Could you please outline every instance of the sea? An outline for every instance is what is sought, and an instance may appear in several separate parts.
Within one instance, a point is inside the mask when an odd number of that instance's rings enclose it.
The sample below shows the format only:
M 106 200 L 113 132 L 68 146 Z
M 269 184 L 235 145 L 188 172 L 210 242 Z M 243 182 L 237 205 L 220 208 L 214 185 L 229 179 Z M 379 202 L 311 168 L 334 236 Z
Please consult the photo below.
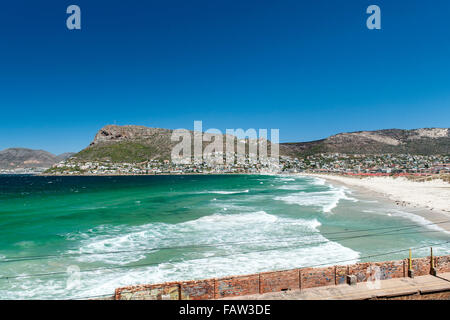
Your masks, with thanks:
M 431 245 L 436 255 L 450 254 L 449 233 L 439 226 L 439 222 L 432 223 L 409 209 L 339 185 L 333 185 L 319 178 L 289 175 L 170 175 L 148 176 L 67 176 L 2 175 L 0 179 L 0 299 L 78 299 L 97 298 L 113 294 L 115 288 L 124 286 L 209 278 L 295 268 L 353 264 L 362 261 L 381 261 L 407 258 L 410 247 L 415 257 L 428 256 Z

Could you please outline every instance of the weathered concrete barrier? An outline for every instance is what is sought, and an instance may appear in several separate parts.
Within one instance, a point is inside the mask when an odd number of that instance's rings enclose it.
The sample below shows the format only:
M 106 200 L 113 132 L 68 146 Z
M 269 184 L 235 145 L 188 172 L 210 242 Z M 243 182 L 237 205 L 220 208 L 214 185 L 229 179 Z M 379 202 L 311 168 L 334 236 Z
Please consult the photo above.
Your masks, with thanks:
M 196 300 L 215 299 L 271 292 L 276 292 L 333 285 L 344 284 L 348 275 L 355 276 L 357 282 L 371 281 L 376 273 L 378 279 L 383 280 L 395 278 L 408 277 L 409 259 L 395 261 L 377 262 L 367 262 L 350 265 L 319 268 L 304 268 L 280 271 L 266 272 L 255 274 L 191 281 L 172 282 L 157 284 L 131 286 L 115 289 L 115 300 Z M 431 257 L 411 259 L 411 265 L 415 275 L 418 276 L 430 274 L 432 268 Z M 433 257 L 434 269 L 439 273 L 450 272 L 450 256 Z
M 299 288 L 300 284 L 300 269 L 294 269 L 292 270 L 280 271 L 268 272 L 260 273 L 259 286 L 260 288 L 259 293 L 275 292 L 291 290 Z

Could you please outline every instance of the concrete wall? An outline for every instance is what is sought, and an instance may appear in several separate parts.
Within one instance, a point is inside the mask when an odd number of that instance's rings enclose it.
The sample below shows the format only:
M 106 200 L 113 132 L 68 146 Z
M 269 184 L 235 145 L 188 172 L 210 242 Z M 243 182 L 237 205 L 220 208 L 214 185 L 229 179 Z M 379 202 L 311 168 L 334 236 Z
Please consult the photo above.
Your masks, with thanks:
M 435 258 L 435 267 L 438 273 L 450 272 L 450 256 L 441 256 Z
M 148 285 L 142 285 L 125 287 L 117 289 L 116 288 L 115 297 L 116 300 L 180 300 L 180 285 L 176 282 L 171 282 L 173 283 L 168 283 Z
M 308 268 L 300 269 L 300 288 L 311 288 L 315 287 L 331 285 L 335 285 L 336 281 L 335 276 L 335 269 L 334 265 L 333 267 L 319 268 Z
M 216 279 L 215 292 L 215 298 L 222 298 L 236 296 L 255 294 L 259 293 L 259 274 L 250 275 L 238 276 Z
M 145 300 L 194 300 L 215 299 L 270 292 L 277 292 L 287 290 L 303 289 L 322 286 L 336 285 L 345 283 L 347 275 L 356 275 L 357 281 L 362 282 L 370 280 L 377 271 L 381 280 L 395 278 L 406 277 L 408 269 L 408 259 L 394 261 L 358 263 L 353 265 L 318 268 L 306 268 L 281 271 L 267 272 L 249 275 L 234 276 L 194 281 L 174 282 L 159 284 L 131 286 L 116 289 L 115 300 L 128 300 L 132 299 Z M 430 256 L 425 258 L 412 259 L 412 267 L 416 276 L 430 274 L 431 264 Z M 438 273 L 450 272 L 450 256 L 434 257 L 434 265 Z
M 431 262 L 430 256 L 426 258 L 412 259 L 412 268 L 414 271 L 414 275 L 416 276 L 420 276 L 430 274 Z
M 300 269 L 294 269 L 292 270 L 260 273 L 260 288 L 259 293 L 276 292 L 289 290 L 298 289 L 300 285 Z
M 215 299 L 215 279 L 209 279 L 207 280 L 193 281 L 181 282 L 180 284 L 181 300 L 200 300 Z
M 378 272 L 380 280 L 384 280 L 394 278 L 398 278 L 407 276 L 407 260 L 396 260 L 398 261 L 377 262 L 359 263 L 352 265 L 348 266 L 348 275 L 356 275 L 357 282 L 364 282 L 371 278 L 374 279 L 376 273 Z M 421 265 L 418 262 L 417 265 Z M 428 272 L 429 275 L 429 269 Z

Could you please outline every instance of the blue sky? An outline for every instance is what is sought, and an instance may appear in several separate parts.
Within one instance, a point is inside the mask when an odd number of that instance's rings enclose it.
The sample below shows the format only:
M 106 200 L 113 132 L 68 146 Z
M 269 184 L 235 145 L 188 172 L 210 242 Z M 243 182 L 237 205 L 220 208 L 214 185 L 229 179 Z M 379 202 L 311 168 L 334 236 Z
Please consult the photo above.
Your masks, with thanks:
M 303 1 L 226 0 L 142 1 L 49 0 L 31 1 L 15 0 L 3 3 L 0 13 L 0 148 L 21 147 L 45 149 L 55 153 L 80 150 L 88 145 L 97 131 L 106 124 L 136 124 L 154 127 L 193 129 L 193 120 L 202 120 L 205 128 L 279 128 L 281 141 L 303 141 L 319 139 L 338 132 L 390 128 L 449 127 L 450 114 L 450 0 L 410 0 L 383 1 L 329 0 Z M 82 30 L 70 31 L 66 28 L 66 7 L 72 4 L 80 5 L 82 13 Z M 382 14 L 382 30 L 367 30 L 365 9 L 372 4 L 380 5 Z

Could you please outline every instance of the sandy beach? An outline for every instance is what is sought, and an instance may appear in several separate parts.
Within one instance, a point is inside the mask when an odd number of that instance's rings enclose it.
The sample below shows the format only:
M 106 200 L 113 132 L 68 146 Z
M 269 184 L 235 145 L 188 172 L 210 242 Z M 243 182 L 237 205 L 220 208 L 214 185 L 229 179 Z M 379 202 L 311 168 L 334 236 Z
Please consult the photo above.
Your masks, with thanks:
M 325 174 L 302 174 L 302 175 L 318 177 L 326 180 L 332 183 L 336 183 L 344 185 L 348 188 L 358 190 L 366 194 L 372 194 L 375 196 L 381 196 L 394 202 L 399 206 L 407 207 L 413 210 L 418 214 L 433 222 L 444 221 L 450 220 L 450 184 L 439 179 L 424 182 L 412 181 L 402 177 L 349 177 L 337 175 Z M 450 231 L 450 222 L 440 226 L 449 231 Z

